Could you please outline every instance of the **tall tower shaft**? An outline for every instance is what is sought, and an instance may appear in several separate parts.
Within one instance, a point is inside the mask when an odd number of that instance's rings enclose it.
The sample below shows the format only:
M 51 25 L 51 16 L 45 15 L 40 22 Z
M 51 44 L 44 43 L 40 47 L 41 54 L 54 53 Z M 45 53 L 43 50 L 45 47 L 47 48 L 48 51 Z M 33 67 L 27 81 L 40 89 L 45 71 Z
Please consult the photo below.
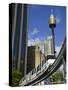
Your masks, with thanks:
M 54 29 L 56 26 L 56 19 L 54 15 L 53 16 L 53 11 L 51 11 L 51 14 L 49 18 L 49 27 L 51 28 L 53 40 L 53 53 L 55 56 L 55 40 Z

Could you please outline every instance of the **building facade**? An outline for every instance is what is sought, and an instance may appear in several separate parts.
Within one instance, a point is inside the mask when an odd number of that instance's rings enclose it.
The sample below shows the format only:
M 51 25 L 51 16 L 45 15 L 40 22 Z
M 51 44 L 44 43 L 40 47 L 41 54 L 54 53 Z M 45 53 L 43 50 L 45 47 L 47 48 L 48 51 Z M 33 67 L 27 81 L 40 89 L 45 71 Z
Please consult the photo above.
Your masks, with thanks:
M 37 46 L 30 46 L 28 47 L 27 60 L 27 73 L 28 73 L 33 69 L 37 67 L 42 61 L 42 59 L 43 61 L 45 57 L 43 53 L 41 52 L 39 47 Z
M 53 51 L 53 40 L 52 36 L 48 36 L 50 37 L 47 37 L 47 40 L 45 44 L 45 50 L 44 48 L 45 52 L 45 55 L 50 55 L 54 54 Z
M 53 40 L 52 36 L 48 36 L 46 40 L 43 41 L 35 42 L 35 46 L 38 46 L 42 52 L 42 54 L 43 52 L 45 56 L 49 55 L 53 55 L 54 54 L 53 51 Z

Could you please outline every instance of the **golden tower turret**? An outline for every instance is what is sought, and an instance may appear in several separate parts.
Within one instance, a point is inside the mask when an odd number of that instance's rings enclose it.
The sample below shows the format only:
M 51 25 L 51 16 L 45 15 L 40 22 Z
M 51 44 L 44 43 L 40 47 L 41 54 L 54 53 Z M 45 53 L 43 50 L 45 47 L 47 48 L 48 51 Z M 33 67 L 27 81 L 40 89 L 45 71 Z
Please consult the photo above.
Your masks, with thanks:
M 53 10 L 51 10 L 51 14 L 49 18 L 49 27 L 51 28 L 55 28 L 56 26 L 56 19 L 54 15 L 53 14 Z

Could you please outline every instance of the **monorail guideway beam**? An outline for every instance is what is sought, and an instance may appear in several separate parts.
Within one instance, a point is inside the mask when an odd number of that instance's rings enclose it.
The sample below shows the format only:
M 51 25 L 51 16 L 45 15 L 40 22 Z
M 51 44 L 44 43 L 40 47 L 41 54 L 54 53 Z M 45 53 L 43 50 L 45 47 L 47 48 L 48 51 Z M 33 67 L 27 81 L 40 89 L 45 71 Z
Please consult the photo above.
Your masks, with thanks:
M 40 72 L 39 75 L 36 76 L 35 79 L 32 80 L 26 83 L 24 86 L 33 85 L 34 85 L 40 82 L 41 81 L 46 79 L 52 75 L 63 63 L 64 67 L 64 70 L 65 74 L 64 72 L 64 77 L 66 77 L 66 37 L 64 41 L 64 42 L 60 51 L 56 59 L 52 65 L 53 66 L 46 68 L 48 69 L 43 71 L 45 72 Z M 65 81 L 66 83 L 66 78 L 64 79 Z
M 66 65 L 65 64 L 66 64 L 65 62 L 67 61 L 65 60 L 66 59 L 66 56 L 65 53 L 66 53 L 66 39 L 63 44 L 59 54 L 55 61 L 51 67 L 51 68 L 48 68 L 48 70 L 45 71 L 45 73 L 41 75 L 41 76 L 39 75 L 40 77 L 37 78 L 37 79 L 29 83 L 26 84 L 25 86 L 28 86 L 28 85 L 34 85 L 40 82 L 41 81 L 48 78 L 51 75 L 61 66 L 63 63 L 64 62 L 64 71 L 66 71 L 66 68 L 65 67 Z M 65 57 L 62 59 L 62 57 Z M 63 74 L 66 75 L 66 74 Z M 64 76 L 64 77 L 66 77 Z M 66 72 L 65 72 L 66 73 Z M 66 80 L 65 81 L 66 81 Z
M 62 56 L 63 61 L 63 65 L 64 77 L 64 81 L 66 84 L 66 63 L 64 57 Z

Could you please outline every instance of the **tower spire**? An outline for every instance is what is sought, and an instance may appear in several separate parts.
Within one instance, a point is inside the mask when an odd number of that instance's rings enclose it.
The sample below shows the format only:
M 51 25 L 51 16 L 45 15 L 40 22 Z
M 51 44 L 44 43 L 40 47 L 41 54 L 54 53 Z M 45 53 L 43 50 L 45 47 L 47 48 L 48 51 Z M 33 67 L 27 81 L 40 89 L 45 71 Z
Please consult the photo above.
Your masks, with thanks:
M 53 9 L 51 9 L 51 13 L 53 16 Z

